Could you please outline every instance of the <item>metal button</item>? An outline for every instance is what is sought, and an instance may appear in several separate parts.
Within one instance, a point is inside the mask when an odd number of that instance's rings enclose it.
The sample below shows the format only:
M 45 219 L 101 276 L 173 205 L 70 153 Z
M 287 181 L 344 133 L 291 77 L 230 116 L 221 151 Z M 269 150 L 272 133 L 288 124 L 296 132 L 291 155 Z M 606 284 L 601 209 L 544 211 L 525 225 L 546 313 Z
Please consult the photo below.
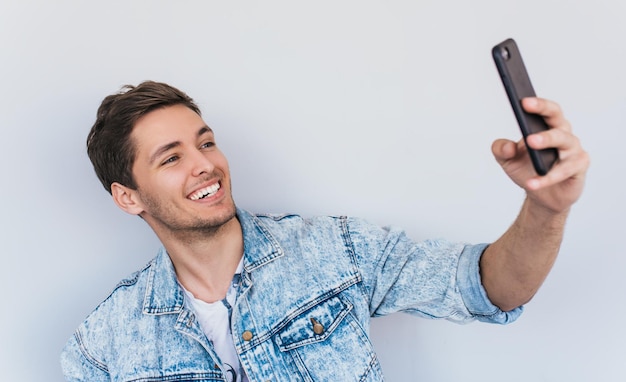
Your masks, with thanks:
M 311 322 L 313 325 L 313 331 L 316 335 L 320 335 L 324 333 L 324 326 L 320 323 L 314 318 L 310 318 Z
M 253 335 L 251 331 L 244 331 L 242 335 L 243 340 L 246 341 L 250 341 L 253 337 Z

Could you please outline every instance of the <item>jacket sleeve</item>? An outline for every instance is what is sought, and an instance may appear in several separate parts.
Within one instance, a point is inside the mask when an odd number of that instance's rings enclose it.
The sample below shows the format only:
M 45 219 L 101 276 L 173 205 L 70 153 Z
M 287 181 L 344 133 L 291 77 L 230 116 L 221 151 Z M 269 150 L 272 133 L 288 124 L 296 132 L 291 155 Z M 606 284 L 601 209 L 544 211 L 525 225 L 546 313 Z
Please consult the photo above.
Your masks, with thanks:
M 509 312 L 504 312 L 490 302 L 482 286 L 479 270 L 479 260 L 487 244 L 469 245 L 441 240 L 413 241 L 402 230 L 392 227 L 379 227 L 368 223 L 360 219 L 348 219 L 347 224 L 348 233 L 368 297 L 371 316 L 380 316 L 400 311 L 428 318 L 444 319 L 459 323 L 469 322 L 474 320 L 504 324 L 514 321 L 523 312 L 521 307 Z
M 110 377 L 106 365 L 89 355 L 85 348 L 81 338 L 80 330 L 79 328 L 67 343 L 61 354 L 61 367 L 66 380 L 74 382 L 83 381 L 97 382 L 102 381 L 110 381 Z

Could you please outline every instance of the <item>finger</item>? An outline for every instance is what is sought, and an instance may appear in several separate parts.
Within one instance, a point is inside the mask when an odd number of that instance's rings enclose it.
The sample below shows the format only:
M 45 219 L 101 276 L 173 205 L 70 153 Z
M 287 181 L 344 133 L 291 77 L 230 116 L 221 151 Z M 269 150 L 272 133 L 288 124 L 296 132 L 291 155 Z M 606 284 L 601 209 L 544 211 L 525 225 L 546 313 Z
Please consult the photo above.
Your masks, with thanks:
M 534 191 L 554 185 L 574 178 L 583 176 L 589 166 L 589 156 L 584 150 L 575 155 L 566 159 L 560 158 L 556 164 L 546 175 L 533 177 L 527 181 L 527 188 Z
M 549 148 L 558 148 L 560 151 L 573 150 L 580 147 L 580 143 L 579 139 L 568 131 L 557 129 L 551 129 L 546 131 L 529 135 L 526 139 L 527 144 L 532 148 L 539 150 Z
M 529 97 L 522 100 L 522 105 L 525 111 L 542 116 L 548 125 L 553 128 L 557 128 L 571 131 L 571 125 L 565 117 L 559 104 L 553 101 L 536 97 Z
M 509 140 L 503 139 L 498 139 L 492 143 L 492 152 L 497 161 L 500 163 L 511 159 L 518 155 L 519 149 L 517 143 Z
M 542 98 L 536 97 L 527 97 L 522 100 L 522 105 L 525 111 L 530 113 L 537 114 L 541 115 L 545 117 L 562 114 L 559 104 L 553 101 Z

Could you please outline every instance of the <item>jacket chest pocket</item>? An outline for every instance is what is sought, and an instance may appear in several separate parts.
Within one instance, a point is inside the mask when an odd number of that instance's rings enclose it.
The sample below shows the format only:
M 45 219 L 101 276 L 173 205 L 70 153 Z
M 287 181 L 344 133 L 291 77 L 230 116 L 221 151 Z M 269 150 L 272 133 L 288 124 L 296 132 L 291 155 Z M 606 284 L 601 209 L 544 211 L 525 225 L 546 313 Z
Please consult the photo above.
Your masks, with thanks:
M 345 303 L 336 296 L 316 306 L 294 318 L 290 323 L 278 333 L 276 340 L 281 351 L 288 351 L 302 346 L 319 342 L 325 341 L 340 324 L 353 307 L 350 303 Z
M 328 380 L 345 381 L 382 381 L 382 373 L 376 356 L 367 334 L 350 313 L 353 308 L 351 303 L 343 300 L 337 295 L 318 304 L 293 318 L 275 337 L 275 341 L 281 352 L 289 354 L 291 360 L 298 370 L 303 380 L 308 381 L 324 381 Z

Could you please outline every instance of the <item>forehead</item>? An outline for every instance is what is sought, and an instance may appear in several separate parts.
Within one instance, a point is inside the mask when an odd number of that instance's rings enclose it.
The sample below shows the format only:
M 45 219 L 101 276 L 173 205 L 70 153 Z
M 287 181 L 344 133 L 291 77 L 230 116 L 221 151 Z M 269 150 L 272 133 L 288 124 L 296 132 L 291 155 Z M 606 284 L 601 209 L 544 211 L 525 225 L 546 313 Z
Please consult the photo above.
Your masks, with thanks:
M 196 130 L 205 125 L 201 117 L 194 111 L 183 105 L 173 105 L 153 110 L 142 117 L 136 122 L 132 133 L 139 138 L 143 138 L 147 136 L 164 135 L 168 133 L 175 134 L 183 134 L 189 130 Z

